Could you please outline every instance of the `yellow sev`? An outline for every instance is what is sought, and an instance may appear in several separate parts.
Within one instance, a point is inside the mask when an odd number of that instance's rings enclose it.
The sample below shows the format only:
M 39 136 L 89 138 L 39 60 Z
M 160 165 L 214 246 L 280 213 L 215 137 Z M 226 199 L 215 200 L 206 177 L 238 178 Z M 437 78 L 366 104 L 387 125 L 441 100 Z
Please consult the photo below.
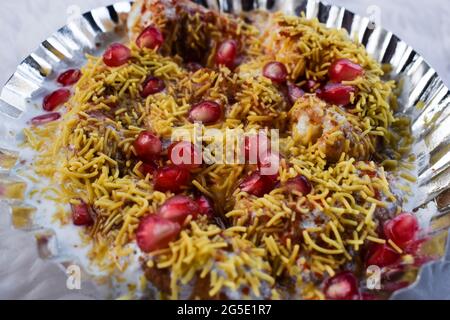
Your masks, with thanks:
M 182 286 L 191 283 L 194 277 L 207 278 L 211 285 L 208 293 L 212 298 L 225 289 L 236 291 L 244 287 L 251 288 L 255 297 L 259 297 L 261 293 L 262 283 L 266 283 L 267 289 L 275 285 L 275 279 L 271 275 L 271 265 L 263 259 L 266 255 L 265 249 L 255 247 L 250 241 L 242 239 L 239 235 L 239 229 L 235 227 L 225 230 L 213 225 L 201 226 L 202 222 L 191 222 L 191 228 L 182 231 L 180 239 L 170 244 L 169 248 L 151 253 L 147 265 L 151 268 L 156 267 L 162 269 L 171 268 L 171 298 L 176 300 L 179 296 L 179 291 Z

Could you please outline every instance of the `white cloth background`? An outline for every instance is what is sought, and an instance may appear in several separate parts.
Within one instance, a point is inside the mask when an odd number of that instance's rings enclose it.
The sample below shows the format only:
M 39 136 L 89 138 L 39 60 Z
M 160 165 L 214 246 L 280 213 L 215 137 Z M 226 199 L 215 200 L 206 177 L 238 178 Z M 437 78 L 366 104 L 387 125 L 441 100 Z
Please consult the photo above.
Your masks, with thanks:
M 380 13 L 381 24 L 411 45 L 435 68 L 447 84 L 450 85 L 450 18 L 450 9 L 449 0 L 429 0 L 425 1 L 397 0 L 327 0 L 327 2 L 344 6 L 359 14 L 369 16 Z M 18 64 L 46 38 L 60 27 L 64 25 L 70 16 L 79 12 L 84 12 L 93 8 L 110 4 L 121 0 L 1 0 L 0 5 L 0 85 L 6 82 Z

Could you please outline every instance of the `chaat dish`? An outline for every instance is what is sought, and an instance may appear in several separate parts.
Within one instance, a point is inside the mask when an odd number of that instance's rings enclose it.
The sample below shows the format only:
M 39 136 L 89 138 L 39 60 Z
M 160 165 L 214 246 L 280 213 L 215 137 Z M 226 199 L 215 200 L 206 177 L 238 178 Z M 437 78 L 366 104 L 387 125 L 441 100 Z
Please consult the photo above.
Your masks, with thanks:
M 375 293 L 367 288 L 368 267 L 379 268 L 382 282 L 408 270 L 425 260 L 420 253 L 421 235 L 418 217 L 404 209 L 404 203 L 413 195 L 414 161 L 410 148 L 412 141 L 409 118 L 396 112 L 399 84 L 388 79 L 389 66 L 382 65 L 369 56 L 362 44 L 350 38 L 345 30 L 330 29 L 317 21 L 276 12 L 254 11 L 239 16 L 215 12 L 186 0 L 147 0 L 135 2 L 127 22 L 128 42 L 112 43 L 100 56 L 89 56 L 84 68 L 67 70 L 57 77 L 58 90 L 47 93 L 42 103 L 42 114 L 32 119 L 25 131 L 27 145 L 36 152 L 32 165 L 37 179 L 49 179 L 48 188 L 33 191 L 33 197 L 49 199 L 58 205 L 54 218 L 62 227 L 76 229 L 90 263 L 127 287 L 116 296 L 134 298 L 166 299 L 382 299 L 407 283 L 403 278 Z M 241 132 L 240 138 L 232 142 L 231 158 L 238 161 L 222 161 L 211 146 L 226 146 L 231 139 L 227 132 Z M 138 280 L 131 285 L 124 275 L 131 273 Z

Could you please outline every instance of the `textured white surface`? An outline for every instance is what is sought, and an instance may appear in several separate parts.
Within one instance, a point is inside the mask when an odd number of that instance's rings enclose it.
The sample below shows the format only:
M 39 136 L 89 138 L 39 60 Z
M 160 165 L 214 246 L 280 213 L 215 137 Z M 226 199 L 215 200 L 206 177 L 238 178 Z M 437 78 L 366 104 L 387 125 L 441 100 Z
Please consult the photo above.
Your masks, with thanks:
M 447 85 L 450 85 L 450 29 L 450 8 L 448 0 L 432 0 L 422 1 L 400 0 L 326 0 L 329 3 L 341 5 L 361 15 L 372 16 L 379 13 L 381 24 L 412 46 L 436 69 Z M 72 15 L 84 12 L 96 7 L 107 5 L 119 1 L 115 0 L 18 0 L 10 1 L 2 0 L 0 4 L 0 57 L 2 62 L 0 66 L 0 84 L 5 83 L 9 77 L 15 70 L 17 65 L 46 38 L 60 27 L 66 24 Z

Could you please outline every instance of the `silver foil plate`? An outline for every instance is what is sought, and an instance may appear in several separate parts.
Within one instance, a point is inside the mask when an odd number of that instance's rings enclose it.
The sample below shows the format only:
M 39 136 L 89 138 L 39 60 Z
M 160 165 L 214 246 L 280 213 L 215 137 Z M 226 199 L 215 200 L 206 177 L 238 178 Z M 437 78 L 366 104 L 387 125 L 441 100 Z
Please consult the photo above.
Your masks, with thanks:
M 392 33 L 373 24 L 368 18 L 357 15 L 344 8 L 312 0 L 214 1 L 197 1 L 206 7 L 225 12 L 237 13 L 258 9 L 272 11 L 281 11 L 287 14 L 298 15 L 303 11 L 307 18 L 317 18 L 329 28 L 345 28 L 353 39 L 356 35 L 366 47 L 370 55 L 380 62 L 393 65 L 390 77 L 405 84 L 400 98 L 401 112 L 411 117 L 415 142 L 412 149 L 417 157 L 418 182 L 415 194 L 409 206 L 425 216 L 427 227 L 425 231 L 431 242 L 438 244 L 433 252 L 440 258 L 423 266 L 413 284 L 394 293 L 391 299 L 450 299 L 450 243 L 447 239 L 450 222 L 450 94 L 440 77 L 415 50 Z M 125 34 L 126 18 L 131 8 L 131 2 L 123 2 L 92 10 L 59 30 L 45 41 L 20 64 L 1 92 L 0 97 L 0 160 L 7 155 L 20 153 L 19 143 L 23 140 L 20 124 L 25 116 L 35 113 L 44 94 L 54 88 L 52 82 L 60 70 L 82 66 L 85 61 L 85 53 L 98 54 L 112 41 L 122 40 Z M 57 252 L 43 256 L 36 245 L 36 236 L 53 232 L 44 225 L 31 225 L 25 232 L 16 230 L 12 227 L 11 211 L 13 207 L 29 205 L 26 198 L 21 201 L 0 198 L 0 298 L 46 299 L 69 298 L 107 298 L 112 296 L 108 288 L 97 286 L 90 277 L 82 278 L 82 290 L 68 290 L 66 268 L 68 264 L 77 261 L 77 257 L 60 257 Z M 17 171 L 21 166 L 20 161 L 12 168 L 0 166 L 0 182 L 22 180 Z

